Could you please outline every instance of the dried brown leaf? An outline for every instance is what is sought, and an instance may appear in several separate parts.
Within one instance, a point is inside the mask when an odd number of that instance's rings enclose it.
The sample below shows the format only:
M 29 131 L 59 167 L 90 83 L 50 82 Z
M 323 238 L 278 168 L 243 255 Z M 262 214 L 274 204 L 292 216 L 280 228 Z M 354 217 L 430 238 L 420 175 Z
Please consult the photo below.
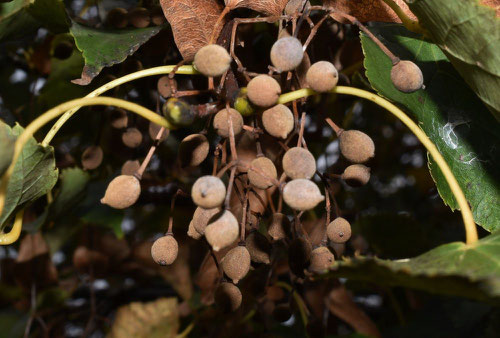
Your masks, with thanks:
M 271 16 L 276 16 L 280 15 L 283 11 L 289 0 L 225 0 L 225 4 L 232 9 L 237 8 L 244 8 L 251 9 L 258 12 Z
M 224 7 L 216 0 L 160 0 L 161 7 L 167 20 L 171 26 L 175 42 L 184 59 L 191 60 L 199 49 L 209 43 L 214 29 L 217 29 L 216 35 L 218 35 L 223 26 L 222 24 L 216 25 L 218 19 Z
M 372 337 L 382 337 L 374 322 L 367 316 L 365 312 L 360 309 L 352 299 L 352 298 L 344 286 L 341 285 L 335 288 L 329 293 L 328 302 L 330 312 L 350 325 L 359 333 Z
M 400 23 L 401 21 L 393 10 L 381 0 L 359 0 L 355 1 L 349 0 L 325 0 L 324 5 L 334 9 L 351 15 L 363 22 L 371 21 L 388 22 L 395 22 Z M 413 20 L 417 20 L 407 5 L 403 0 L 394 0 L 397 5 Z M 340 18 L 335 18 L 342 22 Z
M 496 10 L 496 16 L 499 17 L 500 17 L 500 0 L 480 0 L 481 4 L 488 6 Z

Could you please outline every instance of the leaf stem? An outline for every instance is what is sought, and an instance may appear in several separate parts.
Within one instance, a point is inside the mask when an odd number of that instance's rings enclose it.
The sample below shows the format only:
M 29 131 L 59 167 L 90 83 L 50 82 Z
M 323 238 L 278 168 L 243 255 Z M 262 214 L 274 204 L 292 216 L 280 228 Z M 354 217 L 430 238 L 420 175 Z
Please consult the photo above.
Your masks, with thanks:
M 0 245 L 8 245 L 14 243 L 19 237 L 21 232 L 24 213 L 24 209 L 22 209 L 16 214 L 15 218 L 14 223 L 11 229 L 8 233 L 5 233 L 1 232 L 0 235 Z
M 405 27 L 409 30 L 416 33 L 420 34 L 427 35 L 427 33 L 425 29 L 420 25 L 418 21 L 412 20 L 393 0 L 383 0 L 397 15 L 400 19 Z
M 93 91 L 86 96 L 88 98 L 96 97 L 109 90 L 128 82 L 145 77 L 157 75 L 168 74 L 175 70 L 175 74 L 197 75 L 195 74 L 201 74 L 191 65 L 177 67 L 177 71 L 175 65 L 169 65 L 167 66 L 160 66 L 151 68 L 128 74 L 109 82 Z M 47 134 L 42 142 L 42 146 L 47 146 L 51 141 L 59 130 L 67 121 L 72 116 L 82 107 L 80 106 L 70 108 L 63 116 L 62 115 Z
M 417 137 L 431 155 L 442 172 L 460 208 L 464 224 L 466 235 L 466 244 L 472 244 L 478 240 L 478 236 L 476 227 L 472 213 L 464 194 L 453 173 L 435 145 L 427 136 L 425 133 L 412 119 L 396 106 L 385 99 L 371 92 L 356 88 L 343 86 L 337 86 L 329 92 L 333 93 L 350 95 L 366 99 L 375 103 L 389 111 L 408 127 L 413 134 Z M 319 94 L 311 89 L 306 88 L 283 94 L 279 98 L 278 103 L 283 104 L 309 96 Z
M 103 105 L 114 106 L 128 110 L 141 116 L 165 128 L 171 129 L 172 125 L 164 118 L 150 110 L 137 104 L 116 98 L 106 97 L 87 97 L 69 101 L 61 104 L 49 110 L 32 121 L 19 136 L 16 141 L 14 147 L 14 154 L 11 162 L 9 166 L 2 177 L 0 184 L 0 215 L 5 203 L 8 184 L 10 178 L 14 171 L 15 166 L 24 146 L 33 135 L 41 128 L 54 118 L 64 114 L 69 110 L 86 106 Z

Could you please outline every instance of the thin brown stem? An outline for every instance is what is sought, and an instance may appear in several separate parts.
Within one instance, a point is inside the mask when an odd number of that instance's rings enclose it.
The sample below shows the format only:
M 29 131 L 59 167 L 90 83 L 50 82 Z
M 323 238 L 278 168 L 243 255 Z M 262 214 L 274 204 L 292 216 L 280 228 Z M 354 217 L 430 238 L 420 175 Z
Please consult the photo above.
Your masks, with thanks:
M 178 189 L 172 198 L 170 208 L 170 212 L 168 225 L 168 229 L 166 235 L 173 235 L 173 213 L 175 205 L 176 200 L 179 195 L 181 195 L 186 197 L 189 195 L 180 189 Z
M 162 138 L 164 132 L 166 132 L 168 137 L 169 130 L 167 130 L 163 127 L 161 127 L 155 138 L 154 142 L 149 151 L 138 170 L 134 173 L 134 175 L 138 180 L 142 179 L 142 177 L 148 165 L 152 158 L 161 138 Z
M 212 176 L 215 176 L 217 172 L 218 164 L 219 157 L 221 153 L 221 148 L 222 146 L 219 142 L 216 147 L 214 151 L 213 164 Z
M 242 218 L 240 226 L 240 243 L 244 243 L 245 241 L 245 234 L 247 215 L 247 210 L 249 194 L 248 188 L 247 190 L 246 188 L 243 202 L 242 213 Z
M 230 208 L 230 199 L 234 183 L 236 168 L 238 167 L 234 166 L 233 166 L 231 170 L 230 178 L 228 184 L 227 192 L 224 205 L 226 210 L 229 210 Z
M 219 27 L 220 27 L 222 22 L 226 15 L 230 12 L 231 8 L 227 6 L 226 6 L 219 16 L 214 26 L 209 42 L 211 44 L 215 43 L 219 33 Z
M 238 158 L 236 147 L 234 130 L 232 118 L 231 118 L 229 102 L 227 102 L 226 105 L 227 117 L 227 121 L 229 129 L 229 133 L 230 147 L 232 160 L 237 160 Z
M 276 213 L 276 210 L 273 199 L 272 200 L 272 195 L 270 191 L 268 190 L 266 190 L 267 199 L 268 199 L 271 210 L 273 214 Z
M 220 170 L 218 171 L 216 176 L 220 178 L 221 177 L 222 177 L 227 170 L 238 164 L 238 161 L 232 161 L 226 165 Z
M 325 120 L 327 123 L 333 130 L 336 134 L 338 138 L 343 131 L 343 129 L 339 127 L 329 118 L 325 118 Z
M 303 112 L 301 118 L 300 128 L 299 133 L 297 145 L 297 147 L 301 147 L 302 143 L 305 126 L 306 114 L 307 113 Z
M 330 223 L 331 215 L 331 210 L 330 197 L 328 189 L 326 185 L 325 186 L 324 190 L 325 192 L 325 209 L 326 213 L 325 230 L 321 243 L 324 247 L 327 243 L 327 228 Z

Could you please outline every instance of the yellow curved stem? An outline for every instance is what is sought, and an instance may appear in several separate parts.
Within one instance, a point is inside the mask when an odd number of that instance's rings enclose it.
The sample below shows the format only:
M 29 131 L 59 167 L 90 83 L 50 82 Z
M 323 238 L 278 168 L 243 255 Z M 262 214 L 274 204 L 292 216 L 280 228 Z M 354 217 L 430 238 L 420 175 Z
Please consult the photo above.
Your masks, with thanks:
M 109 82 L 93 91 L 84 97 L 86 98 L 97 97 L 107 91 L 123 84 L 140 78 L 157 75 L 168 74 L 174 70 L 175 66 L 171 65 L 167 66 L 162 66 L 151 68 L 128 74 Z M 58 131 L 74 113 L 79 110 L 82 106 L 76 106 L 64 113 L 64 115 L 59 118 L 47 134 L 42 142 L 42 146 L 47 146 L 51 141 Z M 175 73 L 178 74 L 184 74 L 188 75 L 201 74 L 191 65 L 179 66 Z
M 420 26 L 419 22 L 412 19 L 404 12 L 402 8 L 397 5 L 394 1 L 395 0 L 383 0 L 396 14 L 401 20 L 404 26 L 409 30 L 418 34 L 428 35 L 424 28 Z
M 9 233 L 0 232 L 0 245 L 8 245 L 14 243 L 19 237 L 21 232 L 24 213 L 24 209 L 23 209 L 16 214 L 15 218 L 14 223 Z
M 466 244 L 472 244 L 478 240 L 478 236 L 476 227 L 471 210 L 463 192 L 450 168 L 435 145 L 427 136 L 423 130 L 416 124 L 400 109 L 385 99 L 371 92 L 351 87 L 341 86 L 337 86 L 330 93 L 351 95 L 366 99 L 375 103 L 384 108 L 394 115 L 407 126 L 426 148 L 442 172 L 460 208 L 464 224 L 466 235 Z M 312 95 L 319 94 L 311 89 L 301 89 L 296 91 L 284 94 L 280 96 L 279 101 L 282 104 Z
M 19 136 L 16 141 L 14 147 L 14 153 L 12 161 L 4 174 L 0 183 L 0 213 L 1 215 L 5 202 L 8 182 L 14 170 L 15 165 L 19 157 L 26 142 L 43 126 L 53 119 L 63 114 L 67 111 L 76 107 L 100 105 L 114 106 L 128 110 L 141 116 L 159 125 L 168 129 L 172 129 L 172 125 L 164 118 L 150 110 L 137 104 L 116 98 L 104 97 L 96 97 L 94 98 L 81 98 L 66 102 L 55 107 L 49 110 L 31 122 Z

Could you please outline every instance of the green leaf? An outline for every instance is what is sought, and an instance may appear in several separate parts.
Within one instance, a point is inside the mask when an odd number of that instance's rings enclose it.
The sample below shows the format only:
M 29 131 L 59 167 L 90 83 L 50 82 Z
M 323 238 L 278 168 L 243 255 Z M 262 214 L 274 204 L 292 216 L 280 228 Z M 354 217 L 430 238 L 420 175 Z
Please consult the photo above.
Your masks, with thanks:
M 0 5 L 0 41 L 18 39 L 33 33 L 41 26 L 46 27 L 54 33 L 59 33 L 67 31 L 69 26 L 69 20 L 62 0 L 36 0 L 32 1 L 26 0 L 15 0 L 9 3 Z
M 455 242 L 442 245 L 414 258 L 393 261 L 376 258 L 362 257 L 349 258 L 342 261 L 336 262 L 334 270 L 330 275 L 340 276 L 358 280 L 368 281 L 384 285 L 408 287 L 423 290 L 428 292 L 459 296 L 497 303 L 500 303 L 500 231 L 482 239 L 471 245 L 467 245 L 461 242 Z
M 69 30 L 74 37 L 77 48 L 82 52 L 85 60 L 85 65 L 81 74 L 81 78 L 73 81 L 75 84 L 85 85 L 89 84 L 95 76 L 97 76 L 104 67 L 108 67 L 122 62 L 130 55 L 136 52 L 138 48 L 161 30 L 161 26 L 143 28 L 139 29 L 125 29 L 103 30 L 87 27 L 74 22 Z
M 119 308 L 116 314 L 109 336 L 111 338 L 127 337 L 134 338 L 151 337 L 149 338 L 165 337 L 163 338 L 175 337 L 179 329 L 179 317 L 176 298 L 161 298 L 155 301 L 144 303 L 138 302 L 134 302 Z
M 1 144 L 0 151 L 0 176 L 2 175 L 10 164 L 13 156 L 14 150 L 15 138 L 10 133 L 10 127 L 2 121 L 0 119 L 0 146 Z
M 27 142 L 22 151 L 15 165 L 13 174 L 10 178 L 7 189 L 4 208 L 0 217 L 0 229 L 3 229 L 7 220 L 18 210 L 27 204 L 34 201 L 51 190 L 57 181 L 58 177 L 58 171 L 55 166 L 54 151 L 52 147 L 41 147 L 32 136 Z M 17 125 L 13 128 L 8 130 L 9 134 L 17 137 L 23 132 L 23 128 Z
M 72 209 L 78 202 L 84 198 L 87 185 L 91 176 L 80 168 L 69 168 L 62 170 L 60 177 L 61 186 L 59 192 L 50 206 L 49 211 L 49 217 L 52 219 L 57 219 L 62 215 L 72 210 Z
M 362 34 L 362 44 L 365 55 L 366 74 L 373 88 L 382 95 L 399 104 L 417 120 L 423 130 L 436 145 L 453 172 L 466 197 L 472 208 L 475 221 L 489 231 L 500 229 L 500 185 L 497 171 L 500 166 L 500 128 L 495 120 L 477 97 L 461 79 L 437 45 L 421 40 L 413 33 L 398 25 L 378 25 L 370 28 L 389 48 L 403 59 L 414 61 L 422 70 L 426 88 L 410 94 L 399 92 L 393 85 L 390 78 L 391 62 L 370 39 Z M 459 208 L 438 166 L 431 160 L 429 166 L 441 197 L 454 210 Z
M 437 43 L 463 78 L 489 108 L 498 121 L 500 121 L 500 69 L 500 21 L 496 16 L 495 9 L 480 4 L 480 1 L 418 0 L 407 1 L 411 10 L 418 18 L 420 23 L 428 30 L 434 42 Z

